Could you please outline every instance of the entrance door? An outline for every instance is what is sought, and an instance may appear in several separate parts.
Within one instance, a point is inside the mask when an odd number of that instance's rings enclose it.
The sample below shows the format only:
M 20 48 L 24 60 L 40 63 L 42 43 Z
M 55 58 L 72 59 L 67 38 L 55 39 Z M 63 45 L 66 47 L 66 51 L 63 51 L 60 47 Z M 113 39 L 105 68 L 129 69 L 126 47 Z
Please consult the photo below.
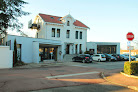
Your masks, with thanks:
M 69 54 L 69 47 L 71 46 L 67 45 L 66 46 L 66 54 Z
M 39 49 L 41 60 L 41 61 L 46 60 L 57 60 L 57 47 L 53 48 L 47 47 L 42 47 Z

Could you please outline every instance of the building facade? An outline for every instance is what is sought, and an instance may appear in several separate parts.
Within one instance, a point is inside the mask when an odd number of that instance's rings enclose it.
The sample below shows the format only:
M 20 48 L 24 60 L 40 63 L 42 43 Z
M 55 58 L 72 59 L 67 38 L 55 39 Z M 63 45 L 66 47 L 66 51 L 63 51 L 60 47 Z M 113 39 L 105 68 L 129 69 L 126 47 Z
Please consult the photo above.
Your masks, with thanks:
M 101 54 L 105 53 L 112 54 L 120 54 L 120 43 L 118 42 L 87 42 L 87 51 L 90 51 L 90 54 Z
M 50 15 L 42 14 L 38 14 L 35 19 L 33 23 L 33 25 L 37 25 L 37 27 L 33 29 L 37 29 L 36 35 L 35 38 L 38 38 L 47 39 L 61 41 L 61 45 L 62 44 L 60 52 L 57 53 L 62 55 L 69 54 L 81 54 L 85 52 L 86 50 L 87 33 L 87 29 L 89 29 L 88 27 L 79 21 L 75 19 L 69 14 L 63 17 L 54 16 Z M 50 52 L 48 51 L 52 49 L 55 50 L 54 45 L 49 46 L 45 45 L 46 46 L 42 45 L 44 46 L 40 46 L 40 49 L 41 53 L 53 54 L 57 54 L 51 51 Z M 48 57 L 44 57 L 44 59 L 49 59 Z M 33 28 L 32 24 L 30 27 L 31 28 Z
M 35 18 L 33 22 L 29 22 L 28 25 L 28 27 L 32 29 L 37 30 L 36 33 L 35 38 L 25 37 L 9 35 L 6 36 L 4 42 L 5 40 L 5 45 L 9 45 L 12 51 L 13 49 L 14 51 L 14 41 L 16 38 L 17 44 L 17 49 L 19 53 L 19 55 L 18 55 L 22 61 L 26 63 L 30 63 L 33 62 L 38 63 L 41 61 L 50 60 L 63 61 L 64 56 L 67 54 L 83 54 L 86 50 L 87 33 L 87 29 L 90 29 L 86 25 L 79 21 L 75 19 L 69 14 L 67 16 L 63 17 L 54 16 L 50 15 L 42 14 L 38 14 Z

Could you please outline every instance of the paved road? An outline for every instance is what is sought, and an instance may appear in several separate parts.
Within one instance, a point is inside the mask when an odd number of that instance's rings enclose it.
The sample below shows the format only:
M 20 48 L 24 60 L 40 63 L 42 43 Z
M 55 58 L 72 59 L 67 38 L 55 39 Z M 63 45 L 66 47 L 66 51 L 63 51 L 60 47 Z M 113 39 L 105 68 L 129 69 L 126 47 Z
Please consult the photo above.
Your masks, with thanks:
M 123 69 L 124 63 L 124 61 L 119 61 L 113 62 L 115 61 L 109 62 L 95 62 L 95 61 L 92 63 L 87 63 L 83 64 L 78 62 L 78 64 L 76 63 L 77 64 L 71 66 L 75 66 L 86 67 L 92 67 L 104 69 L 109 69 L 107 70 L 114 69 Z
M 31 91 L 29 92 L 138 92 L 133 90 L 132 90 L 122 87 L 114 85 L 107 83 L 102 83 L 100 84 L 92 84 L 84 85 L 74 86 L 66 87 L 52 88 L 43 90 Z
M 123 62 L 96 62 L 88 64 L 67 62 L 69 63 L 61 64 L 56 64 L 59 66 L 45 66 L 29 69 L 24 68 L 22 69 L 8 69 L 0 70 L 0 92 L 11 92 L 24 91 L 26 92 L 32 90 L 37 90 L 39 92 L 83 92 L 92 92 L 90 91 L 99 92 L 108 92 L 112 91 L 113 92 L 117 91 L 124 92 L 134 92 L 134 91 L 127 88 L 122 87 L 114 85 L 112 85 L 101 78 L 100 73 L 101 72 L 119 72 L 123 67 Z M 45 90 L 40 90 L 40 89 L 44 89 Z

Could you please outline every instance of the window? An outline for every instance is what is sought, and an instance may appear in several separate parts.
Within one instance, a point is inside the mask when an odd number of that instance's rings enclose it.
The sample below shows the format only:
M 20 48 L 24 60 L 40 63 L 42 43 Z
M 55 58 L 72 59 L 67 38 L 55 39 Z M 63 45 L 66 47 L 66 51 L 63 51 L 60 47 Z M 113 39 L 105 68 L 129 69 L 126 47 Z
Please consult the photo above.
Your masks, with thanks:
M 82 32 L 80 32 L 80 39 L 82 39 Z
M 67 38 L 69 38 L 70 30 L 67 30 L 66 37 Z
M 100 54 L 105 53 L 109 54 L 113 54 L 116 53 L 116 46 L 118 45 L 97 45 L 97 53 Z
M 67 22 L 67 26 L 70 26 L 70 22 L 68 20 Z
M 57 29 L 57 37 L 60 37 L 60 29 Z
M 52 37 L 55 37 L 55 28 L 52 28 Z
M 76 31 L 76 39 L 78 39 L 78 31 Z
M 79 52 L 80 50 L 79 54 L 82 54 L 82 44 L 80 44 L 80 49 Z
M 37 39 L 38 37 L 38 32 L 37 34 Z

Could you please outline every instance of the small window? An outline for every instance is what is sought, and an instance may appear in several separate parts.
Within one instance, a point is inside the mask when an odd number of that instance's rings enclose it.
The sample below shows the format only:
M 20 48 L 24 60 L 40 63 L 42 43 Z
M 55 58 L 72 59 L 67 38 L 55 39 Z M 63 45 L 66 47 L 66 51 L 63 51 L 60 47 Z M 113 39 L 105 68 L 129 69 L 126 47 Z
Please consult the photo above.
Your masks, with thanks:
M 74 38 L 78 39 L 78 31 L 76 31 L 76 36 L 75 34 L 76 37 Z
M 69 36 L 70 33 L 70 30 L 67 30 L 66 34 L 66 38 L 69 38 L 70 34 Z
M 52 37 L 55 37 L 55 28 L 52 28 Z
M 51 19 L 54 19 L 54 17 L 51 17 Z
M 82 32 L 80 32 L 80 39 L 82 39 Z
M 70 21 L 67 21 L 67 26 L 70 26 Z
M 60 29 L 57 29 L 57 37 L 60 37 Z
M 38 32 L 37 34 L 37 39 L 38 37 Z

